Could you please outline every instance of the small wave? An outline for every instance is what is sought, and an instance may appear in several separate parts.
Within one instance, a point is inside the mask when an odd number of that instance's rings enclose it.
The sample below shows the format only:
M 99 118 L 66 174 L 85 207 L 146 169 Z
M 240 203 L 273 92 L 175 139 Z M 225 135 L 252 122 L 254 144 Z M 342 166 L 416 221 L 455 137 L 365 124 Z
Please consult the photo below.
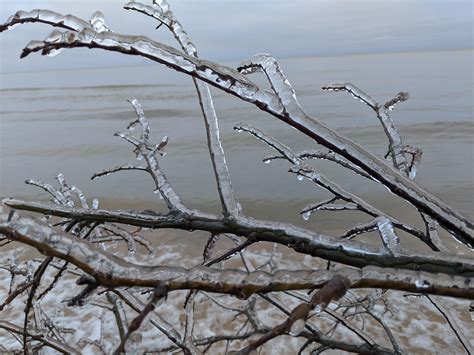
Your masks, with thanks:
M 74 86 L 52 87 L 48 88 L 42 87 L 36 87 L 14 88 L 0 88 L 0 92 L 10 92 L 33 91 L 49 91 L 72 90 L 104 90 L 108 89 L 121 90 L 125 90 L 133 88 L 156 88 L 173 87 L 177 87 L 182 86 L 177 84 L 120 84 L 118 85 L 108 85 L 86 86 Z

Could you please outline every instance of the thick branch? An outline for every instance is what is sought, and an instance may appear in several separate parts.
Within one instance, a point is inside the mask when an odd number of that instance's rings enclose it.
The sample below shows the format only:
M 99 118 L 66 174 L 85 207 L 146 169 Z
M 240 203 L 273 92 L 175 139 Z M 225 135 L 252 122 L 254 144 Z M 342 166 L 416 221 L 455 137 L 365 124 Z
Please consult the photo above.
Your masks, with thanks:
M 347 278 L 354 288 L 377 288 L 401 290 L 474 299 L 474 282 L 470 276 L 450 275 L 435 272 L 424 272 L 389 268 L 367 267 L 358 270 L 354 269 L 303 271 L 293 271 L 281 270 L 272 274 L 261 271 L 247 273 L 239 270 L 218 270 L 203 266 L 187 269 L 178 267 L 148 266 L 133 264 L 106 252 L 96 245 L 84 240 L 80 240 L 33 219 L 20 217 L 16 214 L 9 222 L 4 214 L 0 214 L 0 233 L 12 240 L 32 246 L 47 255 L 68 261 L 92 276 L 100 284 L 106 287 L 132 286 L 155 287 L 159 285 L 166 286 L 168 290 L 191 289 L 230 294 L 247 299 L 251 294 L 298 289 L 312 289 L 322 287 L 336 274 Z M 423 262 L 418 262 L 416 268 L 424 266 Z M 456 267 L 463 263 L 457 258 Z
M 228 233 L 250 238 L 259 241 L 275 242 L 292 248 L 298 252 L 345 264 L 359 267 L 371 265 L 437 272 L 441 272 L 449 274 L 470 276 L 474 275 L 474 264 L 470 258 L 454 255 L 438 253 L 419 253 L 404 251 L 387 256 L 385 249 L 372 245 L 351 240 L 344 240 L 315 233 L 311 231 L 288 224 L 272 222 L 241 217 L 237 220 L 230 223 L 222 218 L 208 214 L 203 216 L 174 213 L 164 214 L 157 214 L 139 213 L 135 211 L 116 211 L 88 209 L 76 209 L 68 207 L 36 203 L 26 203 L 22 201 L 8 199 L 3 202 L 10 207 L 80 220 L 84 220 L 121 223 L 148 228 L 170 228 L 188 230 L 202 230 L 217 234 Z M 0 222 L 7 215 L 0 213 Z

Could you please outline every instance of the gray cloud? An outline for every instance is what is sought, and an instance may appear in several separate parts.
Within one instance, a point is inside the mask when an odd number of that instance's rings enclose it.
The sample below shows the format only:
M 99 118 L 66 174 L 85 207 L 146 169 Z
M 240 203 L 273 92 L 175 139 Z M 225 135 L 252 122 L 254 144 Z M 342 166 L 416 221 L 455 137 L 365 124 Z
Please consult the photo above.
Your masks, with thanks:
M 182 0 L 176 1 L 170 0 L 176 13 L 194 39 L 203 57 L 219 61 L 237 60 L 258 52 L 268 52 L 277 57 L 331 55 L 355 53 L 471 48 L 473 41 L 472 1 L 468 0 L 443 1 L 435 0 L 393 0 L 381 1 L 369 0 L 357 1 L 335 0 L 271 0 L 254 1 L 246 0 Z M 165 31 L 153 31 L 154 21 L 137 14 L 128 13 L 120 7 L 122 3 L 115 0 L 97 1 L 91 0 L 81 1 L 1 0 L 0 19 L 4 20 L 18 9 L 48 8 L 62 13 L 73 13 L 86 18 L 97 9 L 104 12 L 110 27 L 121 33 L 142 34 L 173 44 L 173 38 Z M 17 60 L 22 47 L 32 39 L 40 39 L 48 34 L 50 29 L 43 25 L 28 25 L 0 35 L 0 71 L 4 72 L 51 69 L 51 58 L 28 58 L 23 62 Z M 54 66 L 58 68 L 142 64 L 135 58 L 96 52 L 94 56 L 68 52 L 54 58 Z

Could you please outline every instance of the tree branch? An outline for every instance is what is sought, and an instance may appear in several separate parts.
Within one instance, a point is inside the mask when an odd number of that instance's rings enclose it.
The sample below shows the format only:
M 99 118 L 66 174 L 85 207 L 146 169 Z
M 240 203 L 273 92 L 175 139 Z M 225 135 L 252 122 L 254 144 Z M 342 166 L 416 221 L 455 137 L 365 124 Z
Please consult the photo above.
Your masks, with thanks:
M 260 88 L 233 69 L 192 57 L 164 44 L 154 41 L 142 36 L 127 36 L 114 33 L 110 31 L 98 32 L 87 28 L 78 33 L 69 31 L 63 32 L 53 32 L 45 41 L 33 41 L 24 48 L 22 58 L 33 52 L 42 51 L 44 55 L 55 49 L 80 47 L 97 48 L 129 54 L 142 56 L 166 65 L 174 69 L 205 81 L 214 86 L 252 103 L 302 132 L 328 148 L 346 158 L 393 192 L 411 203 L 422 211 L 434 217 L 460 241 L 470 247 L 474 249 L 474 224 L 430 193 L 420 187 L 403 174 L 390 167 L 387 163 L 346 138 L 325 126 L 322 122 L 301 112 L 297 114 L 289 114 L 281 104 L 281 98 Z M 288 95 L 282 93 L 286 100 Z

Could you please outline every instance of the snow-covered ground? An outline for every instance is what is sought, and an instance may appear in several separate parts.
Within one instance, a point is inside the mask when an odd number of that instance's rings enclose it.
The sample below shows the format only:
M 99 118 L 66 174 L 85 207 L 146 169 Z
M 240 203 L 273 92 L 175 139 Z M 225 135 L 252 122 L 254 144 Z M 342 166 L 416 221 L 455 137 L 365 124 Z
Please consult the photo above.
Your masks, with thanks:
M 31 325 L 37 323 L 38 329 L 45 329 L 52 324 L 68 344 L 84 354 L 100 354 L 99 343 L 104 353 L 110 353 L 119 343 L 117 324 L 104 290 L 100 289 L 81 307 L 68 307 L 64 301 L 76 296 L 81 288 L 74 284 L 78 276 L 68 273 L 36 306 Z M 443 353 L 462 354 L 464 350 L 444 319 L 432 304 L 423 297 L 405 297 L 402 292 L 387 292 L 383 297 L 388 305 L 388 313 L 380 299 L 372 309 L 389 326 L 401 348 L 409 353 Z M 240 300 L 234 297 L 199 292 L 195 299 L 194 339 L 227 334 L 245 333 L 251 329 L 248 324 L 243 328 L 245 317 L 230 309 L 243 308 L 256 298 L 255 309 L 258 321 L 264 326 L 272 327 L 285 319 L 285 315 L 256 295 L 248 300 Z M 184 334 L 186 318 L 183 303 L 188 291 L 176 291 L 169 294 L 167 298 L 159 303 L 152 317 L 165 328 Z M 149 322 L 150 315 L 138 332 L 134 333 L 127 343 L 127 352 L 134 353 L 154 352 L 172 345 L 165 335 Z M 192 266 L 200 263 L 200 258 L 183 255 L 189 247 L 183 244 L 162 245 L 151 262 L 138 253 L 135 261 L 150 264 Z M 42 257 L 20 247 L 1 252 L 2 265 L 17 264 L 17 269 L 31 273 L 36 269 Z M 322 265 L 309 256 L 289 255 L 283 248 L 277 248 L 272 259 L 277 268 L 288 269 L 315 268 Z M 448 308 L 468 337 L 474 341 L 473 324 L 468 310 L 470 302 L 462 300 L 442 299 L 443 304 Z M 283 354 L 294 353 L 305 343 L 305 339 L 286 335 L 270 341 L 263 348 L 261 354 Z M 391 348 L 390 342 L 382 327 L 368 317 L 361 315 L 348 318 L 352 324 L 361 329 L 379 344 Z M 25 293 L 0 311 L 0 319 L 22 326 L 24 318 Z M 272 250 L 252 247 L 245 252 L 247 267 L 254 268 L 267 262 L 272 254 Z M 310 324 L 323 333 L 330 330 L 334 324 L 334 318 L 325 312 L 311 317 Z M 21 350 L 21 344 L 15 336 L 0 329 L 1 352 Z M 358 343 L 360 338 L 340 324 L 332 335 L 337 339 Z M 0 278 L 5 281 L 0 284 L 1 303 L 6 298 L 10 284 L 10 272 L 0 268 Z M 350 291 L 338 304 L 345 305 L 366 294 L 374 294 L 372 290 Z M 287 295 L 272 295 L 290 310 L 301 301 Z M 56 267 L 50 267 L 44 277 L 39 292 L 50 283 L 57 271 Z M 242 259 L 238 255 L 224 263 L 229 267 L 242 267 Z M 137 314 L 123 303 L 119 302 L 126 315 L 126 319 L 129 323 Z M 226 341 L 213 345 L 209 353 L 225 353 Z M 239 349 L 249 340 L 233 342 L 228 349 Z M 128 290 L 146 302 L 147 295 L 141 295 L 141 290 Z M 50 354 L 57 352 L 44 347 L 41 353 Z M 25 279 L 21 275 L 16 277 L 15 286 Z M 339 305 L 331 304 L 328 309 L 335 310 Z M 307 352 L 317 347 L 316 344 L 307 348 Z M 325 352 L 339 354 L 342 352 L 334 350 Z M 218 243 L 217 249 L 222 248 L 222 243 Z M 45 331 L 48 335 L 52 336 L 52 331 Z M 339 314 L 345 308 L 338 308 Z

